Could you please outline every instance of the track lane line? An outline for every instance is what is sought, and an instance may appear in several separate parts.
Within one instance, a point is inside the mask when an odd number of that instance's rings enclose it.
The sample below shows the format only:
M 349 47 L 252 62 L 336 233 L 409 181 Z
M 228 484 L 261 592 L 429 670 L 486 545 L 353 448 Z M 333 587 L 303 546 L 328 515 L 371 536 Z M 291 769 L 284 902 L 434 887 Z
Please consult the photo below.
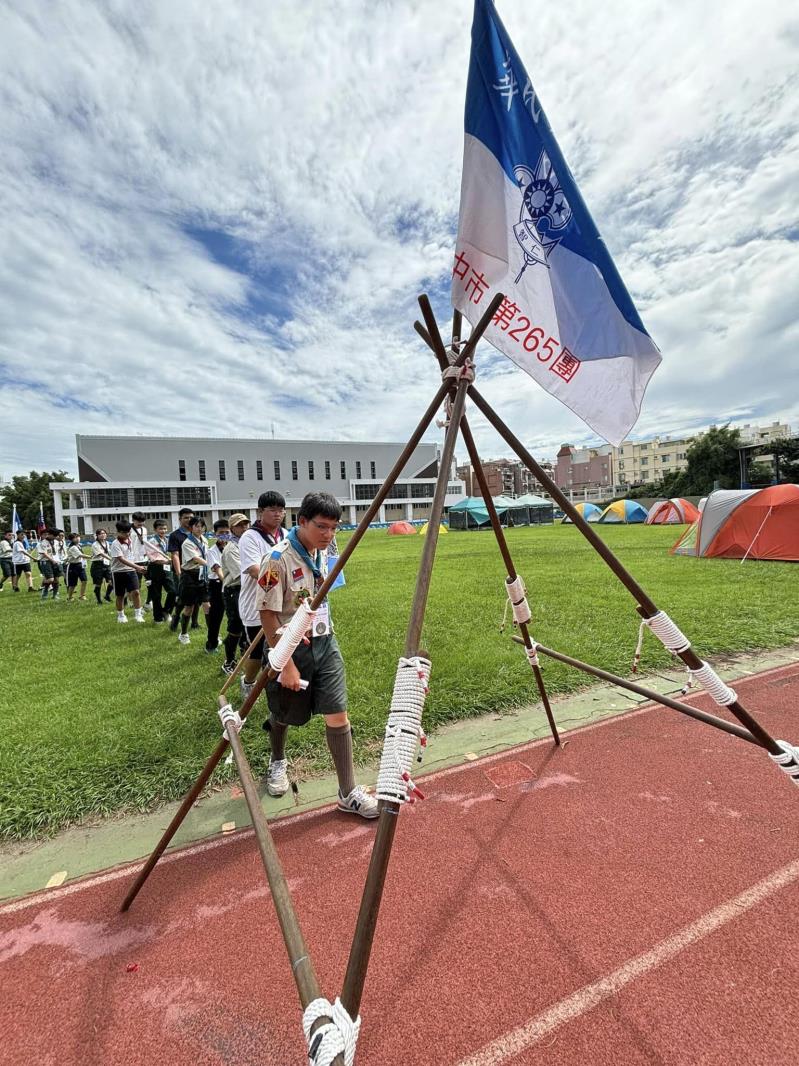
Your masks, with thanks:
M 654 946 L 651 950 L 629 960 L 610 974 L 580 989 L 522 1025 L 505 1033 L 466 1058 L 458 1061 L 457 1066 L 500 1066 L 540 1041 L 559 1027 L 584 1015 L 637 979 L 656 969 L 686 949 L 701 941 L 723 926 L 740 917 L 777 892 L 799 880 L 799 858 L 704 915 Z

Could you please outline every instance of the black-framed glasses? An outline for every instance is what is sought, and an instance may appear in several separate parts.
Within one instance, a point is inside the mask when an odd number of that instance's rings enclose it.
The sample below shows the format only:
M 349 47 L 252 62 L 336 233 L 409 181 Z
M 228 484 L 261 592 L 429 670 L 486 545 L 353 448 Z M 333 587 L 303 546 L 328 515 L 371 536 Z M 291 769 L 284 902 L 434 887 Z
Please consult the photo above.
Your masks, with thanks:
M 319 523 L 313 519 L 309 519 L 309 522 L 322 532 L 333 536 L 340 531 L 340 526 L 337 524 L 333 526 L 324 525 Z

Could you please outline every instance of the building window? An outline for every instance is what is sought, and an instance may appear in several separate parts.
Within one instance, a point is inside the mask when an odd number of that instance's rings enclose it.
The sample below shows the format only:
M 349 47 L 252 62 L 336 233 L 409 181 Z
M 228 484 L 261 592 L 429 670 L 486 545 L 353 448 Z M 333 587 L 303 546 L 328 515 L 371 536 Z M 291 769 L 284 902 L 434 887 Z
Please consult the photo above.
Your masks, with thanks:
M 298 464 L 296 460 L 291 460 L 291 468 L 292 480 L 297 481 L 298 479 Z
M 435 483 L 424 483 L 420 484 L 411 484 L 411 497 L 415 499 L 432 497 L 434 495 Z
M 278 460 L 274 460 L 274 480 L 279 481 L 281 476 L 280 473 L 280 463 Z
M 356 500 L 371 500 L 376 496 L 380 486 L 376 484 L 359 484 L 354 487 Z
M 376 465 L 375 461 L 370 461 L 370 476 L 373 480 L 377 477 L 376 470 Z
M 191 488 L 186 488 L 177 488 L 175 503 L 179 506 L 190 506 L 195 507 L 199 505 L 206 505 L 210 504 L 210 488 L 195 487 Z
M 346 469 L 346 463 L 343 459 L 340 463 L 340 476 L 342 480 L 346 480 L 347 476 Z
M 179 481 L 186 481 L 186 464 L 185 460 L 181 459 L 178 461 L 178 465 Z
M 325 480 L 331 480 L 331 465 L 330 461 L 326 460 L 324 464 Z
M 168 488 L 143 488 L 134 490 L 134 506 L 138 508 L 141 507 L 167 507 L 171 506 L 171 490 Z
M 263 464 L 262 460 L 256 460 L 256 477 L 258 481 L 263 481 Z
M 308 462 L 308 476 L 309 480 L 314 480 L 314 461 L 310 460 Z
M 237 460 L 237 473 L 239 482 L 245 480 L 244 461 L 240 459 L 241 460 Z
M 206 481 L 206 465 L 205 460 L 198 460 L 198 477 L 200 481 Z
M 356 461 L 355 468 L 356 472 L 355 475 L 356 480 L 360 480 L 362 476 L 361 463 L 360 461 Z
M 127 509 L 129 505 L 128 489 L 98 489 L 96 490 L 87 490 L 87 505 L 91 508 L 101 507 L 120 508 Z
M 392 499 L 408 499 L 408 484 L 399 484 L 395 483 L 388 492 L 387 498 Z
M 219 460 L 218 464 L 219 474 L 219 480 L 222 481 L 226 480 L 226 469 L 224 460 Z

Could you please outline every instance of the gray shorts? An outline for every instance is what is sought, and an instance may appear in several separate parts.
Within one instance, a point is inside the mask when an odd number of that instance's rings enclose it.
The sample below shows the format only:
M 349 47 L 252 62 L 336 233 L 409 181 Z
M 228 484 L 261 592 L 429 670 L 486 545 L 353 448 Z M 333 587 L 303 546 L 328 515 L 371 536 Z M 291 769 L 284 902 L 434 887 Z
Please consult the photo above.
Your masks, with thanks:
M 293 658 L 302 678 L 309 681 L 309 687 L 304 691 L 295 692 L 282 686 L 274 679 L 266 683 L 266 694 L 270 713 L 280 722 L 287 725 L 302 725 L 307 723 L 314 714 L 327 715 L 339 713 L 347 709 L 346 677 L 343 659 L 335 635 L 312 638 L 310 645 L 301 644 L 294 653 Z

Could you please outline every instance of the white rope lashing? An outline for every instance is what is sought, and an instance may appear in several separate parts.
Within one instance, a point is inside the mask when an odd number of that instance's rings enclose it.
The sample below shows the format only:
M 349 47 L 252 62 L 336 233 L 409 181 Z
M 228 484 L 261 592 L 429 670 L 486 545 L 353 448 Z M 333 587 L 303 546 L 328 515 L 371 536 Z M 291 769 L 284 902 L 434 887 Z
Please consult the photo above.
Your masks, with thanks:
M 509 602 L 512 608 L 514 619 L 517 624 L 528 624 L 531 620 L 531 613 L 528 602 L 526 598 L 526 590 L 522 578 L 518 576 L 512 581 L 506 580 L 505 584 Z
M 377 799 L 395 803 L 413 802 L 414 797 L 424 799 L 423 795 L 411 778 L 410 773 L 420 744 L 424 747 L 426 740 L 421 724 L 424 701 L 427 693 L 431 666 L 430 661 L 420 656 L 399 659 L 385 735 L 376 789 Z
M 270 668 L 280 673 L 289 661 L 305 635 L 315 620 L 316 612 L 310 609 L 310 600 L 302 600 L 297 610 L 288 623 L 284 626 L 279 640 L 275 647 L 269 649 L 268 660 Z
M 217 711 L 223 726 L 223 733 L 229 740 L 230 730 L 231 726 L 237 733 L 240 733 L 244 723 L 240 716 L 238 711 L 234 710 L 231 705 L 228 703 Z
M 537 654 L 537 645 L 533 640 L 529 648 L 525 647 L 525 653 L 529 663 L 533 667 L 539 666 L 539 660 Z
M 727 686 L 712 667 L 703 660 L 701 668 L 693 670 L 689 668 L 688 672 L 690 680 L 696 679 L 719 706 L 728 706 L 737 701 L 737 693 L 731 688 Z M 690 682 L 687 687 L 691 687 Z
M 664 611 L 658 611 L 654 616 L 642 620 L 639 627 L 639 634 L 632 669 L 633 674 L 637 673 L 642 651 L 644 634 L 647 628 L 657 637 L 673 655 L 688 650 L 691 646 L 691 642 Z
M 774 755 L 769 752 L 769 757 L 780 767 L 797 786 L 799 786 L 799 747 L 782 740 L 775 741 L 783 751 L 780 755 Z
M 310 1066 L 330 1066 L 338 1055 L 344 1055 L 345 1066 L 353 1066 L 357 1040 L 361 1024 L 360 1016 L 353 1021 L 337 996 L 334 1004 L 321 997 L 312 1001 L 306 1008 L 303 1014 L 303 1028 L 308 1048 L 308 1058 Z M 315 1022 L 321 1017 L 329 1017 L 331 1021 L 321 1026 L 311 1036 L 311 1030 Z
M 462 366 L 457 366 L 452 364 L 443 370 L 442 375 L 442 381 L 446 381 L 452 379 L 459 381 L 465 379 L 472 383 L 475 379 L 475 369 L 472 359 L 467 359 Z

